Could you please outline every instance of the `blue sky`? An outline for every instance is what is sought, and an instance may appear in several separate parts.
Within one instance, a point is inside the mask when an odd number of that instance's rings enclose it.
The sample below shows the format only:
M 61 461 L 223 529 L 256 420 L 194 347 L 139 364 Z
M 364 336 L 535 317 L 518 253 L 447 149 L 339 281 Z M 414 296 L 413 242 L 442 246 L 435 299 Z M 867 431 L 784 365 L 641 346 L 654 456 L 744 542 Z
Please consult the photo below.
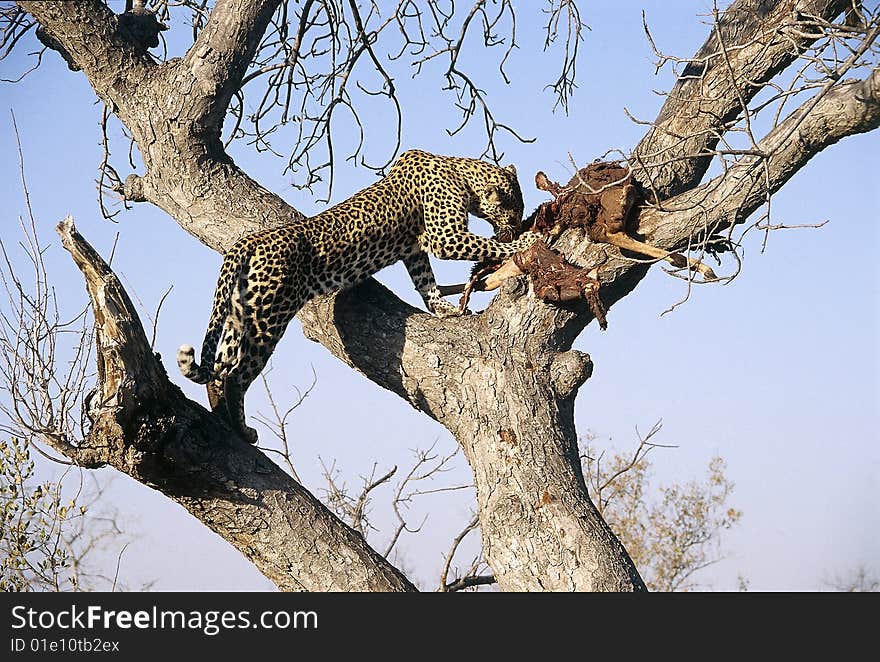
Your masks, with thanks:
M 862 563 L 880 573 L 880 517 L 875 499 L 880 489 L 878 312 L 880 308 L 880 270 L 877 265 L 880 188 L 876 165 L 880 136 L 876 133 L 847 139 L 818 156 L 773 199 L 775 220 L 790 224 L 830 221 L 823 229 L 774 232 L 763 255 L 757 232 L 746 242 L 743 273 L 729 285 L 697 288 L 687 303 L 666 316 L 660 314 L 684 295 L 684 284 L 655 267 L 634 293 L 611 309 L 607 332 L 590 325 L 575 345 L 592 356 L 596 371 L 577 396 L 576 419 L 580 432 L 596 432 L 607 446 L 625 450 L 659 418 L 665 423 L 659 441 L 678 447 L 654 454 L 655 476 L 662 483 L 700 478 L 711 456 L 722 455 L 736 488 L 730 503 L 745 512 L 741 523 L 723 538 L 727 559 L 703 572 L 699 580 L 718 589 L 733 589 L 742 574 L 754 589 L 820 589 L 823 579 Z M 82 74 L 71 74 L 51 52 L 42 66 L 18 85 L 0 85 L 0 146 L 7 157 L 0 163 L 6 211 L 1 237 L 8 244 L 17 239 L 17 215 L 25 213 L 9 110 L 15 111 L 24 150 L 26 174 L 50 273 L 64 307 L 73 312 L 86 300 L 81 276 L 55 239 L 54 224 L 71 213 L 81 231 L 106 257 L 119 232 L 114 264 L 132 294 L 151 315 L 170 284 L 175 286 L 162 308 L 156 344 L 174 381 L 202 403 L 205 392 L 178 375 L 172 361 L 179 343 L 199 344 L 206 324 L 220 257 L 183 232 L 163 211 L 141 204 L 108 223 L 98 213 L 94 183 L 100 158 L 99 107 Z M 530 184 L 537 169 L 562 182 L 570 177 L 569 155 L 581 165 L 614 148 L 630 151 L 644 132 L 623 113 L 652 119 L 664 100 L 653 91 L 669 89 L 673 79 L 668 67 L 655 76 L 654 59 L 642 32 L 641 9 L 645 8 L 658 48 L 686 56 L 704 41 L 708 29 L 697 16 L 712 8 L 708 2 L 583 2 L 582 16 L 589 25 L 578 66 L 578 84 L 568 116 L 552 112 L 553 98 L 543 87 L 554 78 L 559 53 L 540 54 L 542 16 L 523 5 L 517 31 L 520 44 L 506 67 L 513 83 L 505 87 L 493 72 L 494 58 L 472 60 L 481 85 L 490 92 L 499 119 L 538 139 L 529 145 L 502 138 L 505 160 L 517 164 L 528 210 L 547 198 Z M 315 370 L 318 385 L 291 420 L 296 468 L 307 487 L 322 495 L 321 463 L 335 460 L 349 486 L 378 463 L 379 470 L 411 463 L 411 448 L 432 446 L 446 455 L 456 444 L 445 429 L 337 361 L 322 346 L 306 341 L 294 321 L 276 353 L 269 379 L 279 400 L 292 400 L 292 387 L 307 387 Z M 130 585 L 156 579 L 155 588 L 189 590 L 269 588 L 268 582 L 231 547 L 166 498 L 118 474 L 109 493 L 137 540 L 125 552 L 121 574 Z M 434 68 L 412 82 L 404 69 L 395 73 L 405 114 L 402 147 L 478 157 L 481 137 L 475 126 L 450 139 L 446 132 L 457 120 L 449 93 L 441 93 L 440 69 Z M 431 588 L 451 539 L 470 518 L 470 494 L 452 492 L 423 496 L 412 509 L 412 522 L 428 518 L 420 535 L 405 537 L 400 546 L 407 567 Z M 285 162 L 238 146 L 232 155 L 248 173 L 307 214 L 324 207 L 282 172 Z M 339 201 L 375 179 L 369 171 L 341 163 L 331 201 Z M 369 155 L 387 149 L 391 129 L 381 108 L 370 108 L 365 115 Z M 422 306 L 401 264 L 379 275 L 399 296 Z M 441 283 L 461 282 L 469 265 L 434 262 Z M 375 505 L 377 547 L 386 541 L 390 516 L 381 499 Z M 470 483 L 468 466 L 460 456 L 439 484 Z M 249 413 L 267 410 L 258 383 L 247 399 Z M 22 67 L 26 47 L 0 69 L 3 79 Z M 117 142 L 115 164 L 125 178 L 124 143 Z M 351 128 L 343 120 L 337 128 L 344 145 Z

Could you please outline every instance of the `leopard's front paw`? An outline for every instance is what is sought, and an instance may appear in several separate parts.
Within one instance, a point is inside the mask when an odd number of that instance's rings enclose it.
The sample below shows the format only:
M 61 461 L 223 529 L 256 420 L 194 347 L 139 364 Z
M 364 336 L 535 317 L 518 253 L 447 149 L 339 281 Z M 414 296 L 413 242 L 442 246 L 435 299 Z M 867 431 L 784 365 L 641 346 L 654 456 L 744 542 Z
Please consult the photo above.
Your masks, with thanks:
M 443 318 L 456 317 L 471 312 L 466 309 L 463 309 L 448 302 L 441 300 L 432 304 L 431 311 L 436 317 Z

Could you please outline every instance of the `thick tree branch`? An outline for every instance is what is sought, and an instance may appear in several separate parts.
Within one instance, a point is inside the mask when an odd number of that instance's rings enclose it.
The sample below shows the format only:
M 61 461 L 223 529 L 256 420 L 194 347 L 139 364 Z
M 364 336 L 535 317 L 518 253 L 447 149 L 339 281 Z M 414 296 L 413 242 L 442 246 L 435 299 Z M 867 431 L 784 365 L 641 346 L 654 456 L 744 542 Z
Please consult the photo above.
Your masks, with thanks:
M 737 0 L 721 15 L 717 26 L 681 74 L 651 128 L 635 150 L 634 175 L 645 187 L 663 199 L 695 185 L 701 180 L 711 161 L 713 149 L 732 121 L 744 112 L 743 102 L 747 103 L 775 76 L 787 67 L 819 37 L 816 29 L 804 29 L 801 22 L 806 15 L 831 20 L 850 6 L 850 0 L 784 0 L 777 2 L 762 0 Z
M 131 201 L 151 201 L 177 219 L 182 227 L 212 248 L 223 253 L 240 235 L 301 218 L 302 214 L 243 173 L 224 152 L 220 137 L 223 104 L 218 100 L 232 94 L 244 71 L 220 74 L 221 64 L 236 56 L 235 48 L 249 48 L 262 36 L 272 12 L 271 2 L 253 3 L 220 2 L 220 6 L 225 12 L 198 43 L 203 50 L 217 49 L 219 60 L 190 58 L 188 64 L 176 59 L 160 66 L 123 39 L 117 29 L 118 20 L 102 1 L 74 2 L 21 2 L 22 7 L 31 13 L 54 39 L 61 43 L 88 78 L 95 91 L 109 105 L 134 136 L 147 169 L 143 176 L 130 175 L 125 183 L 124 196 Z M 201 194 L 221 181 L 225 183 L 211 197 Z M 235 66 L 245 68 L 249 62 L 245 52 Z M 240 17 L 234 13 L 239 4 L 246 5 Z
M 768 195 L 777 191 L 816 154 L 848 136 L 880 128 L 880 69 L 875 69 L 866 80 L 843 82 L 833 87 L 816 102 L 809 100 L 791 114 L 758 143 L 759 150 L 768 157 L 745 157 L 725 173 L 697 188 L 674 197 L 663 204 L 667 212 L 649 208 L 642 214 L 639 229 L 651 242 L 664 247 L 673 247 L 684 243 L 692 236 L 716 232 L 742 222 L 766 202 Z
M 662 198 L 684 192 L 675 209 L 706 196 L 708 185 L 692 198 L 689 193 L 708 169 L 713 149 L 732 121 L 743 113 L 743 102 L 748 103 L 762 87 L 788 66 L 818 38 L 820 33 L 813 27 L 805 30 L 801 20 L 812 26 L 813 19 L 830 20 L 850 6 L 846 0 L 786 0 L 772 4 L 758 0 L 736 0 L 719 18 L 716 29 L 694 56 L 669 95 L 657 118 L 634 152 L 633 171 L 635 179 L 641 178 L 647 191 L 655 193 Z M 609 307 L 632 291 L 648 271 L 649 264 L 622 257 L 616 248 L 584 241 L 583 231 L 566 231 L 553 246 L 570 262 L 589 270 L 600 266 L 600 299 Z M 677 221 L 663 217 L 669 225 L 663 233 L 659 229 L 660 211 L 648 209 L 639 216 L 637 230 L 652 245 L 671 251 L 688 247 L 695 237 L 684 230 L 697 228 L 705 234 L 707 219 L 683 212 Z M 564 349 L 594 317 L 586 306 L 573 306 L 556 316 L 555 326 L 560 350 Z M 509 306 L 504 296 L 496 298 L 492 305 Z M 761 201 L 765 201 L 765 190 L 761 189 Z M 536 328 L 547 329 L 546 324 L 538 324 Z M 663 201 L 664 210 L 670 201 Z
M 216 133 L 216 139 L 219 140 L 222 124 L 232 97 L 239 88 L 245 73 L 252 60 L 267 27 L 282 0 L 218 0 L 211 13 L 208 22 L 184 58 L 185 65 L 190 69 L 198 84 L 204 105 L 198 110 L 207 128 Z
M 253 447 L 242 442 L 203 407 L 187 399 L 168 379 L 158 356 L 154 356 L 135 309 L 115 274 L 77 231 L 70 216 L 57 226 L 63 244 L 83 273 L 94 311 L 98 353 L 99 385 L 88 406 L 93 428 L 75 451 L 62 446 L 57 449 L 92 467 L 105 463 L 164 493 L 227 539 L 283 590 L 322 590 L 405 591 L 415 590 L 404 576 L 367 545 L 363 537 L 344 524 L 305 489 Z
M 665 201 L 662 208 L 652 207 L 644 209 L 639 216 L 636 230 L 652 245 L 670 251 L 683 250 L 698 240 L 743 222 L 762 205 L 817 154 L 845 137 L 874 130 L 880 127 L 879 74 L 876 69 L 866 80 L 840 82 L 807 101 L 757 143 L 755 156 L 745 156 L 737 163 L 728 167 L 725 173 L 698 187 L 689 189 Z M 646 273 L 649 267 L 621 256 L 618 251 L 605 245 L 585 242 L 580 231 L 567 231 L 554 246 L 572 262 L 588 268 L 600 266 L 601 300 L 608 307 L 628 294 Z M 582 315 L 572 315 L 561 327 L 571 337 L 575 337 L 592 318 L 590 311 L 584 309 Z
M 85 73 L 98 96 L 113 107 L 125 107 L 131 103 L 131 97 L 144 82 L 148 74 L 156 68 L 152 59 L 127 40 L 119 29 L 117 18 L 105 3 L 95 0 L 77 0 L 76 2 L 62 1 L 22 1 L 17 3 L 35 18 L 43 29 L 63 47 L 67 55 Z
M 557 331 L 575 314 L 574 309 L 543 304 L 529 296 L 522 280 L 509 280 L 488 310 L 479 316 L 440 320 L 410 308 L 372 280 L 353 289 L 313 301 L 298 316 L 308 337 L 319 341 L 348 364 L 448 427 L 460 442 L 474 473 L 485 556 L 503 590 L 643 590 L 644 584 L 616 539 L 590 504 L 577 459 L 573 404 L 577 389 L 593 369 L 587 354 L 566 350 L 571 339 Z M 528 565 L 523 562 L 522 549 L 528 549 Z

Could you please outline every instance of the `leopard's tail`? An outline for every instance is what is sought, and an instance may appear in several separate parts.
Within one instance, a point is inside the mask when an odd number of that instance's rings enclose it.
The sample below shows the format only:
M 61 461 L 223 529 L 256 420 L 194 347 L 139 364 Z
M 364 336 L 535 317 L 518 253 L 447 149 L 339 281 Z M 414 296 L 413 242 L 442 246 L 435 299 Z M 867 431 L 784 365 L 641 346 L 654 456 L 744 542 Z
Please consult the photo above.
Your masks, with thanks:
M 211 372 L 200 365 L 195 360 L 195 349 L 192 345 L 184 344 L 179 347 L 177 354 L 177 364 L 183 376 L 198 384 L 207 384 L 212 378 Z
M 183 376 L 198 384 L 207 384 L 216 378 L 214 371 L 215 358 L 224 328 L 224 322 L 230 313 L 233 288 L 237 286 L 240 272 L 248 263 L 234 246 L 224 259 L 215 291 L 210 320 L 202 345 L 201 358 L 201 365 L 195 361 L 195 348 L 187 343 L 180 346 L 177 353 L 177 364 Z

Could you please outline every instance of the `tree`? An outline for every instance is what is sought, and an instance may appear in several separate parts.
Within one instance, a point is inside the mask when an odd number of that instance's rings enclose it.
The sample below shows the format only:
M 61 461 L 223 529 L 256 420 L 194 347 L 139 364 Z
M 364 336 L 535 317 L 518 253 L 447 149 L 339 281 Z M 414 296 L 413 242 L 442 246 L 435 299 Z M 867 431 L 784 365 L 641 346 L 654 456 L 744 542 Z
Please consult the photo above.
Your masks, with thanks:
M 836 573 L 833 578 L 823 580 L 823 582 L 828 589 L 839 592 L 876 592 L 880 591 L 880 580 L 870 569 L 863 565 L 860 565 L 842 574 Z
M 624 545 L 650 590 L 661 591 L 691 590 L 701 587 L 699 572 L 723 559 L 721 533 L 735 526 L 743 514 L 728 503 L 735 485 L 725 476 L 725 462 L 719 456 L 710 459 L 706 479 L 656 486 L 649 454 L 657 448 L 671 448 L 653 440 L 663 426 L 658 420 L 631 451 L 604 451 L 605 441 L 589 431 L 580 442 L 582 466 L 589 494 L 601 515 Z M 328 504 L 341 519 L 350 525 L 403 569 L 395 547 L 403 536 L 421 534 L 428 519 L 412 521 L 408 508 L 422 495 L 451 490 L 468 489 L 470 485 L 444 485 L 436 480 L 447 469 L 453 455 L 441 456 L 432 448 L 415 452 L 415 461 L 399 478 L 397 465 L 386 472 L 378 471 L 375 464 L 358 488 L 351 488 L 338 479 L 335 465 L 324 468 Z M 480 524 L 475 515 L 454 538 L 441 566 L 439 591 L 476 590 L 495 583 L 493 574 L 480 554 L 469 558 L 462 554 L 462 543 Z M 375 511 L 393 510 L 394 522 L 390 536 L 375 524 Z M 284 461 L 296 476 L 289 452 L 280 451 Z M 283 423 L 274 423 L 274 428 L 286 435 Z M 462 566 L 458 557 L 464 557 Z
M 457 89 L 464 121 L 476 116 L 486 124 L 488 156 L 496 156 L 495 140 L 505 129 L 463 67 L 467 31 L 482 27 L 487 48 L 498 43 L 499 16 L 512 20 L 512 5 L 479 1 L 463 14 L 448 17 L 442 4 L 401 2 L 382 15 L 376 6 L 363 14 L 356 3 L 306 2 L 301 7 L 273 1 L 219 0 L 210 11 L 198 3 L 155 3 L 164 21 L 188 7 L 193 13 L 193 43 L 183 56 L 158 62 L 150 53 L 163 26 L 140 2 L 118 16 L 101 2 L 22 2 L 6 11 L 5 43 L 13 47 L 36 25 L 39 40 L 85 74 L 97 95 L 129 131 L 143 161 L 143 173 L 122 179 L 107 165 L 103 182 L 130 201 L 155 203 L 208 246 L 222 252 L 244 233 L 300 218 L 302 214 L 249 178 L 225 153 L 223 123 L 230 116 L 232 131 L 269 150 L 273 123 L 296 122 L 303 128 L 289 163 L 306 171 L 307 186 L 333 165 L 332 116 L 336 109 L 353 107 L 349 74 L 362 56 L 375 65 L 372 81 L 394 107 L 394 82 L 387 74 L 374 44 L 396 27 L 417 64 L 437 55 L 448 59 L 447 82 Z M 573 415 L 574 397 L 593 369 L 589 357 L 570 346 L 595 314 L 584 302 L 562 305 L 540 303 L 523 279 L 510 279 L 482 314 L 448 321 L 419 314 L 375 282 L 313 301 L 298 315 L 305 332 L 354 369 L 445 425 L 457 438 L 474 473 L 483 549 L 502 590 L 641 590 L 645 585 L 632 560 L 589 497 L 579 458 Z M 880 29 L 877 16 L 857 2 L 764 2 L 741 0 L 713 16 L 712 32 L 694 57 L 681 60 L 677 83 L 633 153 L 623 157 L 644 200 L 632 231 L 661 249 L 737 255 L 737 225 L 770 231 L 769 198 L 813 157 L 843 137 L 872 130 L 880 124 L 875 40 Z M 110 465 L 167 494 L 241 551 L 281 589 L 411 590 L 412 584 L 357 534 L 257 450 L 244 445 L 169 382 L 117 277 L 67 220 L 58 227 L 63 243 L 83 272 L 96 314 L 99 390 L 89 401 L 90 430 L 82 439 L 48 433 L 43 439 L 83 467 Z M 564 230 L 551 246 L 571 262 L 599 274 L 601 302 L 608 308 L 635 289 L 650 266 L 586 237 L 582 227 Z M 557 87 L 561 104 L 568 103 L 581 24 L 574 2 L 551 2 L 548 38 L 570 34 Z M 242 98 L 244 83 L 269 77 L 264 101 L 250 115 Z M 575 177 L 568 188 L 581 193 L 570 214 L 583 205 L 591 183 Z
M 658 445 L 650 440 L 661 430 L 659 422 L 642 438 L 632 455 L 616 452 L 606 458 L 604 453 L 595 451 L 596 438 L 591 434 L 586 436 L 586 448 L 582 455 L 585 476 L 590 494 L 599 512 L 622 542 L 651 590 L 660 591 L 679 591 L 698 587 L 693 575 L 722 559 L 720 533 L 734 526 L 743 514 L 728 504 L 734 485 L 725 477 L 725 460 L 716 456 L 709 463 L 706 480 L 661 486 L 657 491 L 651 485 L 651 463 L 647 456 Z
M 29 439 L 12 438 L 10 442 L 0 441 L 0 546 L 0 588 L 4 591 L 53 591 L 114 590 L 125 587 L 119 581 L 119 567 L 126 544 L 125 537 L 120 527 L 118 512 L 101 498 L 105 487 L 71 466 L 57 479 L 33 484 L 36 473 Z M 102 557 L 104 551 L 112 552 L 116 560 L 115 568 L 107 568 Z

